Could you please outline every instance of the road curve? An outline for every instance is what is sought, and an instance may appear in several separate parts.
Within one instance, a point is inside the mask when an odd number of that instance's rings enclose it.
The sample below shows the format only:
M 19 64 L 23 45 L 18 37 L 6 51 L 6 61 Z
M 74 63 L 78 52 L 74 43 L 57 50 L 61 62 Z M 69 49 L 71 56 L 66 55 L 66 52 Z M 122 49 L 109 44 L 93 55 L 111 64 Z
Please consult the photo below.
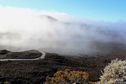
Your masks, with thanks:
M 41 50 L 42 54 L 40 57 L 32 59 L 0 59 L 0 61 L 30 61 L 39 60 L 44 58 L 46 54 L 43 50 L 42 52 Z

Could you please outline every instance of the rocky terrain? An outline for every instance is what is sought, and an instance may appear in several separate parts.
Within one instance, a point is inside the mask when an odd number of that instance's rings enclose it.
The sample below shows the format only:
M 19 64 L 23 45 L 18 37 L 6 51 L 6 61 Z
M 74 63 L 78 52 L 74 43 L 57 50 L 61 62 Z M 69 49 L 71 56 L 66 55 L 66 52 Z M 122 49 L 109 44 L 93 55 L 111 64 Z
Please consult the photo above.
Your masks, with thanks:
M 7 61 L 0 61 L 0 83 L 5 83 L 7 82 L 13 84 L 43 84 L 47 76 L 52 76 L 56 71 L 69 68 L 70 69 L 75 70 L 79 70 L 88 72 L 90 75 L 89 79 L 91 80 L 89 81 L 99 81 L 99 78 L 103 69 L 111 60 L 116 58 L 121 59 L 125 59 L 125 53 L 123 52 L 117 53 L 119 54 L 112 53 L 106 56 L 102 56 L 98 55 L 94 56 L 89 56 L 89 57 L 85 55 L 86 56 L 66 56 L 60 55 L 53 53 L 46 53 L 46 55 L 44 59 L 27 61 Z M 31 59 L 39 57 L 43 54 L 42 53 L 36 50 L 32 50 L 19 52 L 12 52 L 8 50 L 1 50 L 0 53 L 0 58 L 3 59 Z

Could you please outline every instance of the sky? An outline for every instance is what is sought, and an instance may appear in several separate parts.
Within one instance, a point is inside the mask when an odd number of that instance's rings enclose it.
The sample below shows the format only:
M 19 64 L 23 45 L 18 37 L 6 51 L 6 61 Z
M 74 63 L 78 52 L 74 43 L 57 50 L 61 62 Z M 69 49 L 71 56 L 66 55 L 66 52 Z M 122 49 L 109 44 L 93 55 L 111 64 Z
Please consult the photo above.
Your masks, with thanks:
M 5 6 L 21 8 L 30 8 L 38 10 L 51 11 L 61 12 L 80 18 L 89 19 L 93 20 L 104 21 L 125 21 L 126 19 L 126 0 L 0 0 L 0 4 L 1 6 Z

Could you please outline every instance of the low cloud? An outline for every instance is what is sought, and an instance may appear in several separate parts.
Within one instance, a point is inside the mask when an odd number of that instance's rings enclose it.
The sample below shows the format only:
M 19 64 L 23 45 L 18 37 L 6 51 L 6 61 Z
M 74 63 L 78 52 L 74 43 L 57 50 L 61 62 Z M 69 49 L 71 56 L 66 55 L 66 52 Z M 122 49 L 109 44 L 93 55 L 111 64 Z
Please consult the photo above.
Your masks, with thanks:
M 80 20 L 69 15 L 64 13 L 56 12 L 51 12 L 35 10 L 32 9 L 8 7 L 0 7 L 0 43 L 1 49 L 5 48 L 13 50 L 19 50 L 36 49 L 43 50 L 48 52 L 52 52 L 62 54 L 69 54 L 73 55 L 86 54 L 99 53 L 103 53 L 102 49 L 103 51 L 104 49 L 104 53 L 106 53 L 110 51 L 110 49 L 114 46 L 118 46 L 114 44 L 125 45 L 126 38 L 125 37 L 126 31 L 125 26 L 126 28 L 125 22 L 113 22 L 115 23 L 100 22 L 90 21 Z

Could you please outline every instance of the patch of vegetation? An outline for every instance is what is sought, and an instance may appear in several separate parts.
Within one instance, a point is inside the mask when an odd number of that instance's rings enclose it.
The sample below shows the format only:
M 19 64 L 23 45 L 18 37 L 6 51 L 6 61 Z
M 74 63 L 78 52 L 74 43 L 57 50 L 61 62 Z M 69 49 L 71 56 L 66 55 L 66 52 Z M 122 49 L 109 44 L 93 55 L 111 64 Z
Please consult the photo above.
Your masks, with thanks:
M 105 84 L 116 84 L 117 83 L 118 84 L 117 82 L 122 82 L 126 81 L 126 60 L 122 61 L 122 60 L 115 59 L 117 60 L 112 60 L 112 62 L 105 67 L 104 72 L 100 79 L 101 79 L 101 83 L 103 84 L 107 83 Z M 120 84 L 122 83 L 119 83 Z
M 64 69 L 66 70 L 61 70 L 56 72 L 53 76 L 54 77 L 47 77 L 46 80 L 45 84 L 71 84 L 75 83 L 76 84 L 76 83 L 83 84 L 89 84 L 89 74 L 87 72 L 81 71 L 75 71 L 68 69 Z

